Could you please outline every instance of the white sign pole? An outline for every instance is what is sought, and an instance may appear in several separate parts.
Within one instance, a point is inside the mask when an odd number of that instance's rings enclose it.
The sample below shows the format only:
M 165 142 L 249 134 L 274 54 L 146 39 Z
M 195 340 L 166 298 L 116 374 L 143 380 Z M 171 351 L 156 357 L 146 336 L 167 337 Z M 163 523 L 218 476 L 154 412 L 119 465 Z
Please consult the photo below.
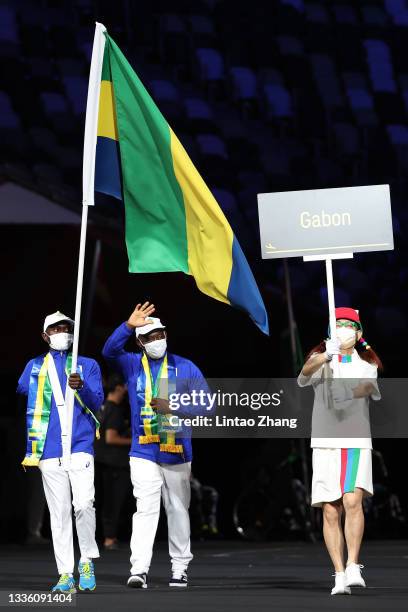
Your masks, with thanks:
M 75 310 L 75 323 L 72 350 L 72 364 L 71 373 L 75 373 L 77 369 L 78 349 L 82 299 L 83 279 L 87 230 L 88 206 L 94 205 L 94 189 L 95 161 L 99 107 L 99 100 L 105 40 L 104 33 L 106 29 L 102 24 L 96 23 L 91 62 L 86 113 L 84 142 L 83 165 L 83 205 L 82 214 L 77 282 Z M 66 399 L 67 421 L 67 429 L 62 434 L 63 468 L 68 470 L 70 466 L 74 402 L 74 391 L 68 386 Z
M 326 270 L 327 289 L 328 297 L 329 316 L 330 332 L 330 336 L 332 340 L 336 338 L 336 326 L 335 303 L 333 275 L 332 258 L 325 258 Z M 334 378 L 339 378 L 339 363 L 336 354 L 332 361 L 333 374 Z
M 335 307 L 334 286 L 332 260 L 335 259 L 348 259 L 353 258 L 353 253 L 343 253 L 339 254 L 334 254 L 316 255 L 304 256 L 303 259 L 305 262 L 314 261 L 325 261 L 326 269 L 326 276 L 328 300 L 330 335 L 331 339 L 336 338 L 336 326 Z M 340 372 L 339 364 L 336 357 L 332 359 L 333 378 L 339 378 Z

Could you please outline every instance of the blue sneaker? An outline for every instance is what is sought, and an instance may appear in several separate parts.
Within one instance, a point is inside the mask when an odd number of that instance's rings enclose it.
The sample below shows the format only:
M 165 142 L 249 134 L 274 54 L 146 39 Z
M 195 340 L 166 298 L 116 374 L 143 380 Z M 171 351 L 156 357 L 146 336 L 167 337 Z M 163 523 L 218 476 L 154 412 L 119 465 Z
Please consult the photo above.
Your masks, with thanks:
M 52 588 L 52 592 L 71 593 L 76 593 L 75 582 L 74 578 L 68 574 L 61 574 L 58 583 Z
M 78 570 L 80 575 L 79 582 L 79 589 L 82 591 L 88 590 L 91 591 L 95 590 L 96 586 L 96 583 L 94 571 L 94 565 L 92 561 L 87 562 L 80 562 L 78 566 Z

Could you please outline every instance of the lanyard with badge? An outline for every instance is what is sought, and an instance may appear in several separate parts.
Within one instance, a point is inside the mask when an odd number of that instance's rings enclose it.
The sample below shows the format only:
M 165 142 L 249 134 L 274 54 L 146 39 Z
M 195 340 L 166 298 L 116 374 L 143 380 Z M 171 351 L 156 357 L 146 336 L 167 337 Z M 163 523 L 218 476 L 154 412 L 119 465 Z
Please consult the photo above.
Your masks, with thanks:
M 157 398 L 165 380 L 166 382 L 166 388 L 163 394 L 167 400 L 169 396 L 169 389 L 170 383 L 167 377 L 162 380 L 162 374 L 167 357 L 166 355 L 161 364 L 155 381 L 149 363 L 149 370 L 152 393 L 152 398 Z M 171 425 L 167 414 L 163 415 L 156 412 L 158 427 L 158 432 L 170 432 L 175 433 L 182 430 L 179 420 L 175 415 L 172 419 L 173 423 Z

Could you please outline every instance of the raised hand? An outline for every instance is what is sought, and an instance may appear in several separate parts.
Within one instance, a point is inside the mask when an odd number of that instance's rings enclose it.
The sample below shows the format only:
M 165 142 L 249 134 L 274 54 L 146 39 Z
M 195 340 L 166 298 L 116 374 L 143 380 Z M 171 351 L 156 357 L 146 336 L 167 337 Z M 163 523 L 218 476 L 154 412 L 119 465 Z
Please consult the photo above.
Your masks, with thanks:
M 142 306 L 139 302 L 127 322 L 129 327 L 134 328 L 141 327 L 153 322 L 152 320 L 147 317 L 153 314 L 155 310 L 155 306 L 146 301 Z

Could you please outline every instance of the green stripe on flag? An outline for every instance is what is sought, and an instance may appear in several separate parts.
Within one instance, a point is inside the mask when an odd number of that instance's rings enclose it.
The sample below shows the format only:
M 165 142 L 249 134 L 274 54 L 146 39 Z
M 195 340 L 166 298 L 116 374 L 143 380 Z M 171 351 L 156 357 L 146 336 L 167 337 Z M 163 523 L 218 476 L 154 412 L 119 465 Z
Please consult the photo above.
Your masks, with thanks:
M 109 55 L 110 55 L 109 51 L 109 47 L 108 40 L 106 42 L 104 54 L 102 67 L 101 80 L 111 81 L 111 73 Z
M 155 272 L 180 271 L 189 273 L 185 208 L 182 192 L 175 176 L 171 151 L 169 126 L 120 50 L 113 40 L 107 36 L 107 45 L 109 52 L 110 70 L 114 89 L 115 103 L 122 167 L 123 191 L 126 219 L 126 239 L 130 272 Z

